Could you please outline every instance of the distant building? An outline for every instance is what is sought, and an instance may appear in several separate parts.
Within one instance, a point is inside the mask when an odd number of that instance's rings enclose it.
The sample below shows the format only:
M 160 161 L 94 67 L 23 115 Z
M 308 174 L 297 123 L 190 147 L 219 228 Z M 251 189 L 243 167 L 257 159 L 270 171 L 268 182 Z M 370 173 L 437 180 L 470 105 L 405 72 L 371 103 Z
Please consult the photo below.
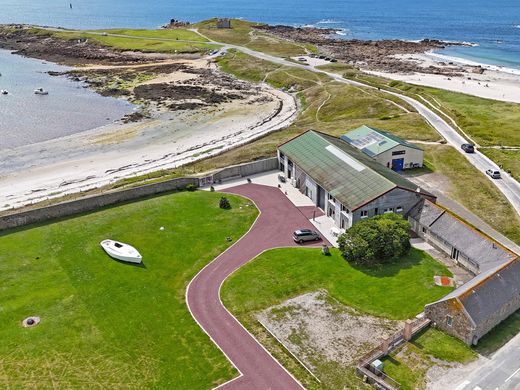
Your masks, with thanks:
M 426 241 L 444 252 L 459 265 L 476 275 L 506 263 L 515 258 L 515 254 L 481 233 L 439 206 L 424 199 L 413 207 L 408 214 L 408 219 L 414 232 Z
M 382 130 L 370 127 L 364 125 L 345 134 L 341 138 L 381 164 L 395 171 L 399 171 L 423 166 L 423 150 L 417 146 L 397 136 Z
M 341 229 L 347 229 L 361 219 L 392 212 L 404 215 L 425 197 L 435 202 L 436 197 L 389 169 L 381 165 L 348 143 L 338 138 L 312 130 L 310 130 L 279 146 L 278 151 L 279 168 L 290 182 L 313 201 L 316 206 L 322 209 L 327 216 L 333 219 L 336 226 Z
M 476 345 L 480 339 L 492 329 L 520 308 L 520 259 L 516 258 L 505 264 L 481 274 L 436 302 L 429 304 L 425 306 L 425 316 L 431 320 L 435 326 L 460 339 L 469 345 Z
M 230 29 L 231 27 L 231 20 L 228 18 L 219 18 L 218 20 L 217 18 L 217 23 L 216 27 L 220 29 Z

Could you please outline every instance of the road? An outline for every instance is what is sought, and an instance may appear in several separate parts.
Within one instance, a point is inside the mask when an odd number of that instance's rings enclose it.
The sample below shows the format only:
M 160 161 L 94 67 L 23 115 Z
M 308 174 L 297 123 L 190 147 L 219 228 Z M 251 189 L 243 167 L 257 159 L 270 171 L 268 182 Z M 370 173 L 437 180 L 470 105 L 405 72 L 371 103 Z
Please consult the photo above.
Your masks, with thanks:
M 436 113 L 422 103 L 410 97 L 394 92 L 382 90 L 381 91 L 397 97 L 403 100 L 416 109 L 419 114 L 452 146 L 459 152 L 475 167 L 480 171 L 485 172 L 488 168 L 499 169 L 496 163 L 478 151 L 472 154 L 465 153 L 460 147 L 461 144 L 469 142 L 458 133 L 458 132 Z M 260 52 L 241 46 L 222 43 L 209 40 L 213 43 L 223 46 L 223 50 L 232 48 L 254 57 L 285 66 L 300 68 L 327 75 L 334 80 L 341 83 L 371 89 L 378 89 L 363 83 L 343 78 L 341 75 L 319 69 L 314 66 L 295 63 L 275 56 Z M 509 201 L 520 216 L 520 183 L 514 179 L 506 172 L 502 172 L 502 179 L 492 179 L 487 176 L 504 195 Z
M 252 184 L 246 184 L 228 189 L 225 191 L 247 197 L 253 201 L 260 211 L 260 215 L 248 233 L 199 272 L 189 284 L 186 293 L 186 301 L 191 314 L 197 322 L 232 363 L 240 373 L 239 377 L 219 387 L 219 389 L 262 390 L 300 390 L 304 387 L 253 337 L 225 307 L 220 299 L 220 290 L 223 283 L 232 273 L 264 251 L 276 247 L 297 246 L 292 239 L 292 232 L 299 228 L 313 229 L 313 226 L 300 210 L 294 206 L 278 188 Z M 311 246 L 322 245 L 319 241 Z
M 520 335 L 517 335 L 504 346 L 489 359 L 482 358 L 470 366 L 471 371 L 464 367 L 451 370 L 443 377 L 439 383 L 431 387 L 434 389 L 444 389 L 451 385 L 454 390 L 515 390 L 520 389 Z

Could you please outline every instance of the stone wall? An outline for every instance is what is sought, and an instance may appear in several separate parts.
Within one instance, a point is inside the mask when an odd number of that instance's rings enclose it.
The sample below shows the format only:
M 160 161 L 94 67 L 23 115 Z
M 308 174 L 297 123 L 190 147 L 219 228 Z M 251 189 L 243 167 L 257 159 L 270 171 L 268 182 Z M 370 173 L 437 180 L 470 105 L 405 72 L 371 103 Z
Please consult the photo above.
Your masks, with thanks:
M 177 178 L 171 180 L 118 191 L 110 192 L 98 195 L 91 196 L 71 201 L 27 211 L 10 214 L 0 217 L 0 231 L 55 219 L 96 210 L 100 208 L 159 194 L 180 190 L 185 188 L 190 184 L 198 187 L 199 180 L 196 178 Z
M 425 306 L 425 317 L 431 320 L 433 325 L 451 335 L 464 341 L 466 344 L 471 345 L 473 341 L 474 327 L 471 321 L 466 314 L 461 304 L 454 298 L 433 303 Z M 447 317 L 448 315 L 452 317 L 451 327 L 447 322 Z
M 243 177 L 279 168 L 277 157 L 266 159 L 229 167 L 213 172 L 202 178 L 177 178 L 160 182 L 127 189 L 109 192 L 98 195 L 90 196 L 75 200 L 27 211 L 19 212 L 14 211 L 9 214 L 0 217 L 0 231 L 65 217 L 86 212 L 94 211 L 104 207 L 130 201 L 134 201 L 146 197 L 185 189 L 188 184 L 197 187 L 210 183 L 238 177 Z

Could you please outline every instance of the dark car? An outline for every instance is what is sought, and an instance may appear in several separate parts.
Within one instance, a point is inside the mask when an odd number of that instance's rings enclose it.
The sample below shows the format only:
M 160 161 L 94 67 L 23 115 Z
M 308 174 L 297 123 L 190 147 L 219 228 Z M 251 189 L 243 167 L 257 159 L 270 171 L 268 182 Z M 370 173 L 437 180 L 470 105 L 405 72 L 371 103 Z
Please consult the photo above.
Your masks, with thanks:
M 319 241 L 321 238 L 319 234 L 316 231 L 308 229 L 300 229 L 295 231 L 294 230 L 293 237 L 294 241 L 299 243 L 302 244 L 303 242 L 310 241 Z
M 332 59 L 331 57 L 330 62 L 335 63 L 337 62 L 337 59 L 333 58 Z
M 318 58 L 320 59 L 324 59 L 327 57 L 324 55 L 319 55 Z
M 461 147 L 461 149 L 465 151 L 467 153 L 473 153 L 475 152 L 474 145 L 472 144 L 462 144 Z

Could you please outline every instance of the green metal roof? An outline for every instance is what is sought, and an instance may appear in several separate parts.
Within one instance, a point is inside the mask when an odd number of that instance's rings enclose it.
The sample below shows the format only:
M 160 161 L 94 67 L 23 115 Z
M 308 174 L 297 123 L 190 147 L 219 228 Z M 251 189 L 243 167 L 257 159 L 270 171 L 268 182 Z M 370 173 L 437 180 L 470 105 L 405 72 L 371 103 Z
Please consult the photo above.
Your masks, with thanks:
M 287 156 L 299 167 L 322 187 L 349 209 L 354 210 L 374 199 L 397 187 L 403 188 L 416 192 L 417 186 L 393 171 L 383 166 L 348 143 L 339 139 L 313 130 L 310 130 L 282 145 L 278 149 Z
M 379 129 L 373 128 L 364 125 L 347 133 L 340 138 L 351 144 L 371 157 L 376 156 L 393 148 L 400 145 L 420 150 L 422 150 L 417 146 L 391 133 Z

